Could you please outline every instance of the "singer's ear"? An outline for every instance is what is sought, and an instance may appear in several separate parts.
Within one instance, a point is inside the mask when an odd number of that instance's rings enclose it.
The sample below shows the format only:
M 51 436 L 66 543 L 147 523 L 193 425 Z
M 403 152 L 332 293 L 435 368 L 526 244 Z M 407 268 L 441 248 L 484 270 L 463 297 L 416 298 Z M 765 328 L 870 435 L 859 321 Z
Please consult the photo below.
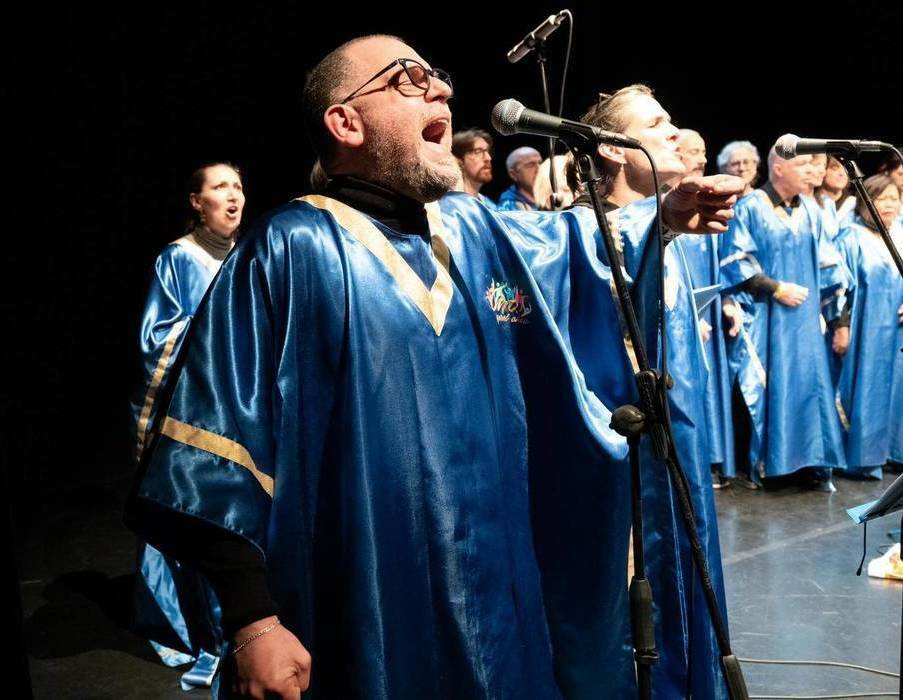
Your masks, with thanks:
M 620 164 L 625 164 L 626 162 L 625 149 L 621 147 L 607 144 L 600 144 L 598 148 L 598 154 L 602 157 L 613 162 Z
M 363 121 L 355 108 L 347 104 L 333 104 L 325 111 L 323 119 L 326 128 L 337 142 L 347 147 L 354 148 L 358 147 L 363 143 L 364 137 Z

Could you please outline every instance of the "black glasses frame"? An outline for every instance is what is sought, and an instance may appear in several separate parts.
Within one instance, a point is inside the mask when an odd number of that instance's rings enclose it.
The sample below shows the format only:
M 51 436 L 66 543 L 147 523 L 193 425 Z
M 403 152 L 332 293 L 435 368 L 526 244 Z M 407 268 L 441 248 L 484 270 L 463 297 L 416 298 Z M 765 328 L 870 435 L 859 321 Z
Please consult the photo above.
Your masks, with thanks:
M 340 102 L 340 104 L 344 104 L 359 94 L 361 90 L 397 65 L 402 68 L 411 83 L 425 94 L 429 91 L 431 78 L 435 78 L 445 83 L 453 93 L 453 89 L 451 79 L 448 73 L 440 69 L 431 68 L 429 69 L 424 66 L 420 62 L 413 59 L 401 58 L 397 58 L 365 82 Z M 423 72 L 426 77 L 426 85 L 421 84 L 408 68 L 408 64 L 413 64 L 419 67 Z M 380 89 L 384 89 L 390 85 L 388 84 Z

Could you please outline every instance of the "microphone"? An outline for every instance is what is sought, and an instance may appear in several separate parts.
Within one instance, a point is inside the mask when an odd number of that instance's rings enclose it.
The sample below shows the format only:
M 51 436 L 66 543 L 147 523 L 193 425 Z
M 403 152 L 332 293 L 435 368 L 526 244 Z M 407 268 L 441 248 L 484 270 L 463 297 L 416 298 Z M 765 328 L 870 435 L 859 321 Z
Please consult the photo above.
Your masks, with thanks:
M 581 139 L 628 148 L 640 148 L 640 142 L 623 134 L 608 131 L 583 123 L 561 118 L 526 108 L 523 104 L 514 99 L 506 99 L 497 103 L 492 111 L 491 122 L 496 131 L 502 135 L 510 135 L 521 133 L 560 139 L 566 142 L 575 136 Z
M 536 44 L 549 36 L 557 29 L 567 16 L 566 12 L 562 11 L 555 15 L 551 15 L 545 20 L 535 29 L 526 35 L 523 40 L 513 47 L 507 54 L 507 59 L 512 63 L 516 63 L 532 51 Z
M 892 150 L 892 145 L 878 141 L 827 139 L 815 139 L 801 138 L 793 134 L 785 134 L 779 138 L 775 145 L 775 151 L 782 159 L 791 159 L 799 155 L 814 154 L 831 154 L 855 156 L 863 152 L 868 152 L 886 150 Z

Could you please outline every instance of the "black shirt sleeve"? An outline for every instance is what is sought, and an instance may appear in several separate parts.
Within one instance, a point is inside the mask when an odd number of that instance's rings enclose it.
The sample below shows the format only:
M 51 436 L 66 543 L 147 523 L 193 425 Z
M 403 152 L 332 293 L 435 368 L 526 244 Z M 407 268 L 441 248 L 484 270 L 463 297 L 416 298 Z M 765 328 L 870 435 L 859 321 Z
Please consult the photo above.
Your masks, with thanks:
M 277 614 L 278 609 L 270 594 L 266 578 L 266 561 L 260 550 L 244 538 L 205 521 L 186 515 L 139 497 L 134 497 L 127 506 L 126 524 L 153 545 L 165 553 L 194 568 L 204 575 L 215 592 L 221 608 L 224 638 L 229 639 L 241 628 L 257 620 Z
M 755 295 L 763 295 L 772 296 L 777 289 L 779 285 L 778 281 L 760 272 L 739 285 L 739 289 Z

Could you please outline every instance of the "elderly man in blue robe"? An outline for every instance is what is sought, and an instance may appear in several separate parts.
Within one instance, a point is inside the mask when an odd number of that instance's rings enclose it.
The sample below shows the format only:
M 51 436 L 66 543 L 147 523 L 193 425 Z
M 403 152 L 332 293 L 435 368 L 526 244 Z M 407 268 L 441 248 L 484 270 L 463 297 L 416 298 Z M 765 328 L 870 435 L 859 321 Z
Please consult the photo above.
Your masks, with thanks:
M 818 490 L 834 492 L 831 469 L 845 467 L 840 421 L 837 414 L 821 309 L 831 306 L 849 282 L 849 272 L 825 230 L 820 209 L 811 198 L 801 197 L 812 178 L 810 154 L 784 160 L 772 148 L 768 156 L 769 182 L 739 202 L 722 245 L 721 271 L 727 287 L 733 290 L 745 313 L 742 332 L 729 343 L 732 367 L 751 421 L 749 456 L 755 479 L 787 475 L 803 470 L 809 485 Z
M 230 659 L 216 693 L 232 690 L 252 697 L 311 698 L 622 698 L 635 694 L 626 589 L 629 489 L 624 440 L 609 429 L 610 410 L 586 385 L 571 352 L 568 320 L 576 317 L 566 280 L 598 290 L 607 272 L 594 253 L 595 220 L 587 212 L 499 214 L 463 192 L 444 197 L 460 176 L 451 149 L 451 79 L 397 38 L 379 35 L 352 40 L 332 52 L 311 71 L 304 93 L 305 120 L 329 181 L 325 195 L 301 198 L 262 218 L 239 243 L 197 314 L 189 345 L 158 422 L 142 479 L 128 508 L 128 521 L 147 538 L 201 568 L 219 595 Z M 723 231 L 739 182 L 689 178 L 665 198 L 662 212 L 672 229 Z M 512 241 L 510 230 L 532 231 L 561 254 L 546 264 L 564 283 L 546 299 Z M 611 299 L 581 309 L 601 334 L 618 323 Z M 650 238 L 652 219 L 647 202 L 623 225 L 638 242 Z M 190 529 L 192 548 L 181 546 Z
M 510 153 L 506 159 L 506 168 L 509 176 L 513 182 L 508 188 L 501 193 L 498 202 L 498 209 L 502 211 L 529 211 L 539 209 L 533 190 L 542 160 L 542 155 L 534 148 L 525 146 L 517 148 Z

